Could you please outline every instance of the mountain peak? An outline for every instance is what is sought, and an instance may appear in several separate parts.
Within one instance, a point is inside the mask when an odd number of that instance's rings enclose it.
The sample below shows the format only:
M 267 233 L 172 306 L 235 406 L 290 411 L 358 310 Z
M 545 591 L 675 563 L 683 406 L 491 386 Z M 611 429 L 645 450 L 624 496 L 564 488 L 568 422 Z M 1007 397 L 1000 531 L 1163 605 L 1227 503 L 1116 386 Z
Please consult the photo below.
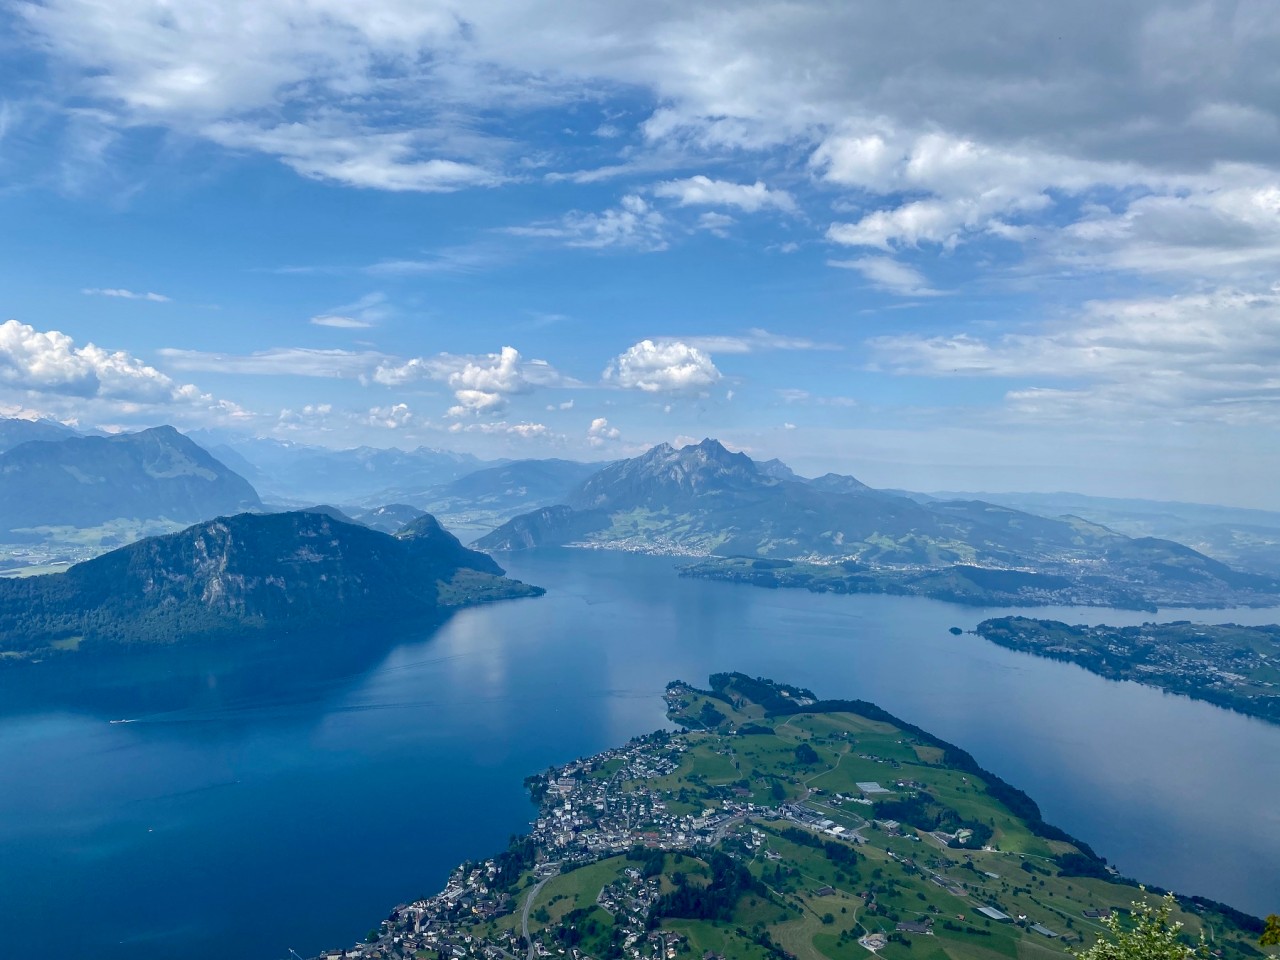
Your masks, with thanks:
M 708 438 L 699 443 L 676 449 L 666 443 L 659 444 L 639 457 L 609 465 L 587 480 L 571 499 L 572 505 L 581 509 L 620 508 L 643 505 L 680 503 L 692 498 L 745 489 L 773 482 L 759 473 L 754 462 L 743 453 L 733 453 L 717 440 Z

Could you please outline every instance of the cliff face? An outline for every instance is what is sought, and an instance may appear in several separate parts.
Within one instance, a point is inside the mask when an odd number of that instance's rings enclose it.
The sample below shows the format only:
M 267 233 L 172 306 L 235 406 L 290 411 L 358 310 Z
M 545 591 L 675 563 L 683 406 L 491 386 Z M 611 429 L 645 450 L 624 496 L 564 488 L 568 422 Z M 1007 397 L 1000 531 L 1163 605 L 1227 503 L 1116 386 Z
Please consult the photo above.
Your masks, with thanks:
M 360 621 L 422 618 L 443 609 L 491 599 L 536 595 L 540 590 L 502 576 L 503 571 L 489 556 L 468 549 L 426 515 L 395 537 L 319 513 L 293 512 L 267 515 L 243 514 L 201 523 L 175 534 L 143 540 L 73 567 L 64 574 L 0 582 L 0 652 L 35 651 L 78 636 L 92 644 L 178 641 L 190 638 L 262 630 L 336 626 Z

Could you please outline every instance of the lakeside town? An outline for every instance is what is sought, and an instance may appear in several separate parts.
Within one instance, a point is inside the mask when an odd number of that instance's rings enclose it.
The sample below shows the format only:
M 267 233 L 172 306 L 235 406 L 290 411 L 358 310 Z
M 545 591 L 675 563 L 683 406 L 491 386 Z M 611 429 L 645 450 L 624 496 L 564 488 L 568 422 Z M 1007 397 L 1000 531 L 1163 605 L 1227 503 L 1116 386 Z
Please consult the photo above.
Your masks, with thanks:
M 908 957 L 912 940 L 927 937 L 955 947 L 963 960 L 1003 942 L 1065 957 L 1063 946 L 1084 944 L 1141 892 L 1064 839 L 1044 839 L 995 801 L 977 776 L 949 766 L 930 743 L 885 723 L 845 712 L 789 715 L 774 728 L 750 694 L 793 700 L 795 708 L 820 707 L 794 688 L 748 680 L 750 688 L 712 693 L 674 682 L 665 692 L 669 715 L 684 731 L 659 731 L 526 779 L 538 811 L 529 831 L 496 857 L 460 864 L 435 896 L 398 905 L 360 943 L 320 953 L 315 960 L 513 960 L 614 958 L 787 960 L 801 955 L 839 959 L 872 953 L 891 960 Z M 1233 960 L 1252 956 L 1233 920 L 1188 904 L 1187 920 L 1216 931 L 1215 956 Z M 963 797 L 997 816 L 959 820 L 941 799 Z

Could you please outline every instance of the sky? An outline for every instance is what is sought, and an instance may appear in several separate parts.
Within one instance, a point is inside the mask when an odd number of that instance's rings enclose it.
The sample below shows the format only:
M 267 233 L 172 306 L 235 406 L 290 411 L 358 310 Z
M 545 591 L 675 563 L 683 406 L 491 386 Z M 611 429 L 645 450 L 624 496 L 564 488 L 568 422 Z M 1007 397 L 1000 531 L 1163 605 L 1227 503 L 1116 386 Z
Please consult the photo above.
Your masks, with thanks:
M 760 458 L 779 456 L 802 473 L 847 472 L 875 485 L 928 490 L 1056 490 L 1280 508 L 1280 114 L 1280 9 L 1272 2 L 818 2 L 806 0 L 667 2 L 338 0 L 0 0 L 0 416 L 43 416 L 111 431 L 165 423 L 328 446 L 437 447 L 488 456 L 611 459 L 710 435 Z

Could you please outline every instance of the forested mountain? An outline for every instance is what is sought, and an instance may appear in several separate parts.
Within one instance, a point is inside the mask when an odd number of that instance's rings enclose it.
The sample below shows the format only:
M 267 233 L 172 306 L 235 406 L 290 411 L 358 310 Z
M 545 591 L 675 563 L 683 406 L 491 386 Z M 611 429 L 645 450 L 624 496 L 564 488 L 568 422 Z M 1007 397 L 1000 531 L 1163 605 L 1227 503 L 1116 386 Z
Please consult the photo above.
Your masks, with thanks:
M 426 618 L 444 609 L 497 599 L 540 594 L 541 590 L 507 578 L 490 556 L 468 549 L 427 515 L 394 536 L 335 519 L 327 514 L 301 511 L 275 514 L 242 514 L 201 523 L 175 534 L 143 540 L 71 567 L 66 573 L 0 581 L 0 659 L 40 657 L 59 649 L 97 648 L 140 643 L 168 643 L 197 638 L 228 638 L 270 631 L 329 630 L 346 624 Z

